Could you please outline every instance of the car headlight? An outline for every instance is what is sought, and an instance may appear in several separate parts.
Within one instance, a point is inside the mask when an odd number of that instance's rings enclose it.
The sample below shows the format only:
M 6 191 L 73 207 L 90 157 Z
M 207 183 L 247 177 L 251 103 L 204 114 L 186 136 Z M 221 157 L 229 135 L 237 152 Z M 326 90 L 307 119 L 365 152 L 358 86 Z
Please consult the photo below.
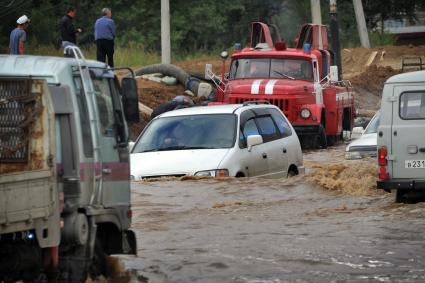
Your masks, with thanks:
M 216 170 L 210 170 L 200 171 L 195 173 L 195 176 L 206 177 L 228 177 L 229 175 L 229 173 L 227 169 L 220 169 Z
M 307 119 L 311 116 L 311 111 L 309 109 L 305 108 L 303 110 L 302 108 L 300 115 L 302 118 Z

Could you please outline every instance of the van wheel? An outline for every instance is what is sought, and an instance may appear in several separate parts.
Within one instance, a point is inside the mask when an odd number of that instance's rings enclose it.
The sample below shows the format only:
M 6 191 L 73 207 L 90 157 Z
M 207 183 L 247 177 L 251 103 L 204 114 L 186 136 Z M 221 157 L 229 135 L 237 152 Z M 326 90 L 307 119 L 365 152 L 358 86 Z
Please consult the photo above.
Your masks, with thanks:
M 396 190 L 395 202 L 398 203 L 403 203 L 405 200 L 405 198 L 404 195 L 406 193 L 401 190 Z

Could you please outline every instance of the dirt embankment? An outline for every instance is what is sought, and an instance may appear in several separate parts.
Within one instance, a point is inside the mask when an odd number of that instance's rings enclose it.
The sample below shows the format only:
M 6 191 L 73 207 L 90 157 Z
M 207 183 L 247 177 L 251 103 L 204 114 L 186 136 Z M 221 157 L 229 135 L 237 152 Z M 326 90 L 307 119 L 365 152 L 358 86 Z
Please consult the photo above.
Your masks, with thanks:
M 344 79 L 350 80 L 356 93 L 355 99 L 357 108 L 364 110 L 377 110 L 380 106 L 380 101 L 384 84 L 387 79 L 392 76 L 401 73 L 401 66 L 402 58 L 420 57 L 425 62 L 425 46 L 385 46 L 385 47 L 366 49 L 367 48 L 342 49 L 342 55 L 343 75 Z M 404 70 L 404 72 L 419 70 L 418 67 L 411 67 Z

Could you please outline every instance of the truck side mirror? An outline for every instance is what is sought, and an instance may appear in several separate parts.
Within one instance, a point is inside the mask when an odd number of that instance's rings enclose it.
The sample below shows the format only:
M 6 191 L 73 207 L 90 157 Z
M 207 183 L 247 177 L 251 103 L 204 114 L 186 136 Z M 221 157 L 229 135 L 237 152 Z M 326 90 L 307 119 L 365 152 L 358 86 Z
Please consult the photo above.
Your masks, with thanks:
M 227 59 L 229 55 L 227 51 L 223 51 L 220 53 L 220 57 L 224 60 L 226 60 Z
M 137 87 L 137 83 L 134 78 L 124 77 L 121 83 L 123 99 L 122 101 L 123 103 L 124 112 L 127 123 L 137 123 L 140 121 L 139 116 L 138 100 Z
M 339 81 L 338 76 L 338 66 L 330 66 L 330 68 L 329 77 L 330 81 L 334 82 L 338 82 Z

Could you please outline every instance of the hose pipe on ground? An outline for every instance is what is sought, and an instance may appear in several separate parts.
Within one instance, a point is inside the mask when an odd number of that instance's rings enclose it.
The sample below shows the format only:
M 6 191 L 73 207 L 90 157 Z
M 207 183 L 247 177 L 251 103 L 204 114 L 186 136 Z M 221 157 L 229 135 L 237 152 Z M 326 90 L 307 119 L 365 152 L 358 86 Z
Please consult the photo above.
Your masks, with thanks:
M 136 76 L 140 76 L 148 74 L 159 73 L 164 74 L 162 75 L 168 76 L 175 77 L 179 83 L 192 92 L 197 96 L 202 96 L 206 97 L 210 96 L 213 91 L 212 87 L 210 84 L 202 82 L 198 79 L 189 75 L 189 74 L 179 67 L 171 64 L 155 64 L 153 65 L 149 65 L 136 70 L 135 73 Z

